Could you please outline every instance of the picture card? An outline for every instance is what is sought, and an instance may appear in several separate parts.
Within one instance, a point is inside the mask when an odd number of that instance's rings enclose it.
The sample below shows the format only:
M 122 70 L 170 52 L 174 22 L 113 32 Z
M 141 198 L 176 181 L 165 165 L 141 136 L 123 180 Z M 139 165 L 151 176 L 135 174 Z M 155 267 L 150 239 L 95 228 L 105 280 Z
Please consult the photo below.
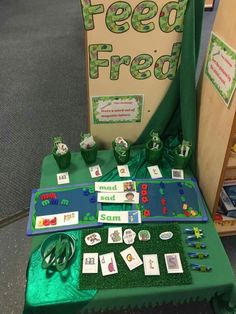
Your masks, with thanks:
M 99 192 L 97 195 L 97 202 L 106 203 L 127 203 L 138 204 L 139 202 L 139 193 L 137 192 L 131 191 L 129 192 L 115 193 Z
M 70 183 L 69 174 L 68 172 L 63 172 L 65 173 L 58 173 L 57 176 L 57 181 L 58 185 L 61 184 L 66 184 Z
M 152 179 L 162 178 L 162 175 L 160 170 L 158 166 L 157 165 L 155 166 L 151 166 L 147 167 L 148 170 Z
M 131 246 L 126 249 L 120 252 L 121 255 L 129 269 L 132 270 L 138 267 L 143 264 L 143 263 L 138 254 L 134 248 L 135 247 Z
M 110 253 L 109 253 L 102 255 L 99 256 L 101 269 L 102 270 L 102 274 L 103 276 L 112 275 L 118 273 L 118 270 L 116 262 L 114 253 L 112 252 Z
M 102 172 L 100 166 L 98 165 L 93 166 L 89 167 L 90 174 L 92 178 L 96 178 L 102 176 Z
M 184 171 L 181 169 L 172 169 L 172 179 L 179 179 L 183 180 L 184 178 Z
M 117 167 L 118 173 L 120 177 L 130 177 L 130 173 L 128 165 L 117 165 Z
M 105 182 L 95 182 L 95 191 L 100 192 L 112 193 L 125 192 L 130 192 L 136 191 L 136 183 L 133 181 L 129 180 L 127 181 L 123 181 Z
M 126 224 L 130 223 L 132 224 L 141 223 L 141 213 L 139 210 L 119 211 L 104 211 L 100 210 L 98 213 L 98 222 L 101 223 L 107 223 L 122 224 Z
M 35 229 L 49 228 L 61 226 L 66 226 L 78 224 L 79 220 L 79 212 L 69 212 L 65 213 L 57 214 L 53 215 L 37 216 L 36 218 Z
M 122 235 L 122 227 L 113 227 L 115 228 L 111 227 L 113 228 L 108 228 L 108 243 L 121 243 L 123 242 Z
M 183 273 L 183 270 L 181 262 L 179 253 L 172 253 L 170 254 L 165 254 L 165 261 L 168 274 L 169 273 Z
M 83 262 L 82 273 L 98 273 L 98 253 L 84 253 L 83 256 Z
M 143 259 L 144 269 L 145 276 L 153 276 L 160 275 L 160 272 L 158 258 L 157 254 L 146 254 L 148 255 L 143 255 Z

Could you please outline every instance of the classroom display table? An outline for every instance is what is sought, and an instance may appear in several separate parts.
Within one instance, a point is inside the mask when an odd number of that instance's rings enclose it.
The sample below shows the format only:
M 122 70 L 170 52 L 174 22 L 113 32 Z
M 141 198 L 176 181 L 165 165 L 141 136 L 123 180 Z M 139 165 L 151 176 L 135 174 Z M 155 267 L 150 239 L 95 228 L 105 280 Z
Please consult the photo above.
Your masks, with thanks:
M 65 273 L 57 273 L 47 276 L 45 270 L 41 269 L 40 245 L 47 235 L 36 236 L 32 237 L 32 252 L 27 271 L 27 281 L 24 314 L 72 314 L 111 310 L 118 310 L 126 308 L 140 308 L 153 306 L 164 303 L 179 303 L 193 301 L 212 301 L 216 313 L 235 313 L 236 307 L 236 299 L 235 278 L 230 263 L 209 215 L 209 220 L 205 222 L 179 222 L 185 255 L 194 250 L 187 246 L 185 228 L 198 227 L 204 231 L 204 242 L 207 247 L 206 251 L 210 256 L 205 260 L 196 260 L 201 264 L 206 264 L 212 267 L 211 272 L 202 272 L 191 270 L 192 280 L 191 284 L 165 286 L 125 288 L 119 289 L 79 290 L 79 280 L 81 264 L 81 230 L 75 230 L 67 232 L 77 239 L 76 243 L 77 249 L 73 261 Z M 116 165 L 112 151 L 98 151 L 97 163 L 101 167 L 103 178 L 91 179 L 89 171 L 82 158 L 80 153 L 72 153 L 71 165 L 68 170 L 70 178 L 70 184 L 74 184 L 98 181 L 112 181 L 117 180 L 117 174 Z M 44 159 L 41 171 L 41 177 L 40 188 L 57 187 L 57 173 L 61 172 L 51 154 Z M 142 149 L 132 149 L 129 167 L 131 174 L 131 178 L 150 178 Z M 164 177 L 171 177 L 171 169 L 162 161 L 160 168 Z M 185 176 L 191 176 L 191 172 L 185 171 Z M 148 228 L 147 222 L 142 229 Z M 193 261 L 187 258 L 189 264 Z

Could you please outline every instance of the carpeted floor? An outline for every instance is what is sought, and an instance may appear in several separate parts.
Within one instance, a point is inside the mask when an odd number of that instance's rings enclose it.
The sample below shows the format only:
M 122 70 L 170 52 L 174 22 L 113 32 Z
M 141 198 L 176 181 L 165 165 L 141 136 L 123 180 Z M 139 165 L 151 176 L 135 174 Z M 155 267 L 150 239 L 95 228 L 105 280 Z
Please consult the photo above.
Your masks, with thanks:
M 28 208 L 31 189 L 39 186 L 40 165 L 43 157 L 51 152 L 52 136 L 61 135 L 72 150 L 78 150 L 80 132 L 87 130 L 86 87 L 84 57 L 84 41 L 79 0 L 0 0 L 0 141 L 1 145 L 0 162 L 1 179 L 0 184 L 0 221 L 18 212 Z

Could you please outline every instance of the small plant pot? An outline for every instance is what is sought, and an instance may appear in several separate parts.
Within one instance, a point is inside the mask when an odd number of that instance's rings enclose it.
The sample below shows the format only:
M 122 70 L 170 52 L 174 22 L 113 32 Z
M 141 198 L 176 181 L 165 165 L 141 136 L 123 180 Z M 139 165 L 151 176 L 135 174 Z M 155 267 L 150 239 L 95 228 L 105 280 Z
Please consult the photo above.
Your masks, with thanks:
M 191 148 L 187 157 L 183 156 L 180 156 L 179 153 L 180 147 L 178 147 L 174 150 L 174 154 L 173 167 L 177 169 L 185 169 L 188 164 L 191 157 L 192 152 Z
M 59 168 L 62 170 L 67 169 L 70 165 L 71 158 L 71 154 L 69 150 L 66 154 L 62 155 L 57 155 L 56 153 L 56 149 L 54 149 L 53 152 L 54 159 L 55 159 L 57 163 Z
M 116 149 L 115 151 L 115 147 L 116 145 L 114 140 L 112 143 L 112 144 L 114 156 L 118 165 L 123 165 L 127 163 L 129 161 L 130 157 L 130 145 L 128 142 L 128 148 L 126 152 L 124 153 L 126 154 L 121 154 L 117 153 Z
M 159 144 L 159 148 L 157 149 L 152 149 L 153 145 L 153 140 L 151 140 L 147 142 L 146 147 L 146 159 L 148 163 L 153 165 L 157 164 L 159 160 L 160 160 L 162 156 L 163 146 L 163 142 L 160 142 Z
M 92 148 L 86 149 L 85 149 L 81 147 L 80 148 L 81 154 L 86 164 L 90 164 L 95 163 L 97 156 L 97 145 L 95 144 Z

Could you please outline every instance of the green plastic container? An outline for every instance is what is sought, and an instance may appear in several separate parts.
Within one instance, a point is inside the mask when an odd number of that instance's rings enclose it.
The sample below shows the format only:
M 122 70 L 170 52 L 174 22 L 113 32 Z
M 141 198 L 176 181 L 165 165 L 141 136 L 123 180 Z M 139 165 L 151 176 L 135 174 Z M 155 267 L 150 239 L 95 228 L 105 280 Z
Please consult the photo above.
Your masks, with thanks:
M 128 160 L 129 162 L 130 156 L 130 144 L 126 141 L 128 144 L 128 148 L 125 154 L 124 155 L 118 154 L 116 150 L 115 149 L 115 141 L 113 141 L 112 144 L 114 156 L 118 165 L 122 165 L 127 164 Z
M 173 164 L 173 168 L 180 169 L 185 169 L 188 164 L 191 157 L 192 152 L 191 148 L 187 157 L 183 156 L 180 156 L 179 154 L 180 146 L 178 146 L 174 151 L 174 157 Z
M 80 147 L 81 154 L 86 164 L 90 164 L 95 163 L 95 162 L 97 158 L 97 145 L 95 144 L 92 148 L 88 149 L 83 149 L 85 148 Z
M 57 163 L 59 168 L 62 170 L 67 169 L 70 165 L 71 158 L 71 154 L 69 150 L 66 154 L 62 155 L 57 155 L 56 153 L 56 149 L 57 148 L 53 149 L 53 153 L 54 159 L 55 159 Z
M 157 150 L 155 149 L 150 149 L 153 147 L 153 143 L 152 138 L 151 140 L 147 142 L 146 147 L 146 159 L 149 164 L 153 165 L 157 164 L 159 160 L 160 160 L 162 156 L 163 147 L 163 143 L 162 140 L 159 144 L 159 148 Z

